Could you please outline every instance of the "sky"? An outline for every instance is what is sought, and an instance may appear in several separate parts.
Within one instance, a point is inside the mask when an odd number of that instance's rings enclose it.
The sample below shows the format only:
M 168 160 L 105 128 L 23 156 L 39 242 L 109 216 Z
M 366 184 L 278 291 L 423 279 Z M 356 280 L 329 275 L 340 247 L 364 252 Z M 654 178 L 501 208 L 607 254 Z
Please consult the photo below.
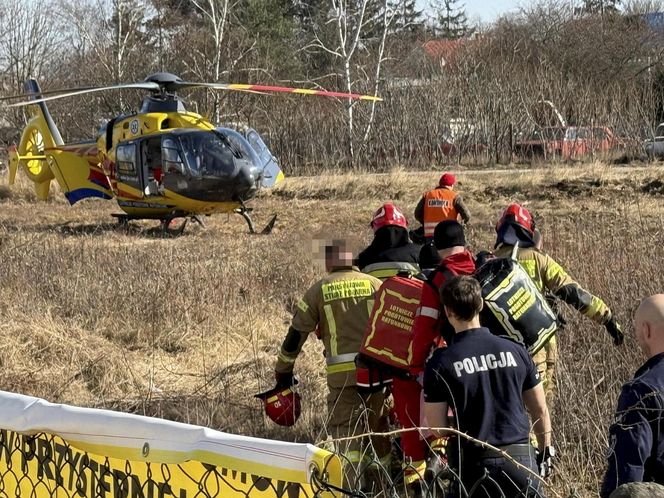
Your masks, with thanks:
M 523 3 L 523 1 L 513 0 L 465 0 L 466 9 L 468 17 L 472 19 L 476 16 L 479 16 L 483 22 L 491 22 L 501 15 L 516 9 Z
M 459 0 L 458 4 L 465 4 L 466 10 L 469 20 L 474 21 L 478 18 L 485 23 L 491 22 L 501 15 L 509 12 L 518 8 L 518 6 L 523 4 L 525 0 Z M 428 9 L 430 2 L 429 0 L 418 0 L 418 4 L 420 8 Z

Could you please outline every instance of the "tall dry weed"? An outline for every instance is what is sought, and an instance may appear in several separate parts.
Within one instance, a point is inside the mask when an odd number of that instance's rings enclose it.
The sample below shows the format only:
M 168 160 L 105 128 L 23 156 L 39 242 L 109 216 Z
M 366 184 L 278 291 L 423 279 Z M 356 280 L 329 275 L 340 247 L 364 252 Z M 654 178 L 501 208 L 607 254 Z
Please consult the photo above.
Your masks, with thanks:
M 296 365 L 304 406 L 302 418 L 293 430 L 278 428 L 266 420 L 253 394 L 273 386 L 272 367 L 295 305 L 307 287 L 324 273 L 311 256 L 311 239 L 325 235 L 345 235 L 357 251 L 371 239 L 367 220 L 384 200 L 395 200 L 409 215 L 422 192 L 435 184 L 441 172 L 407 173 L 397 170 L 385 175 L 346 174 L 292 179 L 257 202 L 259 221 L 273 211 L 280 214 L 275 232 L 267 237 L 247 235 L 241 218 L 233 216 L 210 217 L 207 230 L 190 229 L 180 238 L 163 238 L 153 223 L 134 223 L 122 230 L 109 219 L 112 203 L 89 202 L 70 208 L 64 202 L 28 203 L 22 196 L 0 199 L 0 388 L 73 404 L 119 409 L 193 423 L 242 434 L 302 441 L 318 441 L 325 438 L 325 377 L 321 343 L 310 339 Z M 664 289 L 661 267 L 664 238 L 661 203 L 664 174 L 654 168 L 619 169 L 593 165 L 580 168 L 519 171 L 458 172 L 459 185 L 473 214 L 467 237 L 474 251 L 492 247 L 494 222 L 507 201 L 527 202 L 543 230 L 545 247 L 584 287 L 606 300 L 629 335 L 624 348 L 615 348 L 603 328 L 567 309 L 568 326 L 559 338 L 558 400 L 552 410 L 560 463 L 553 489 L 564 495 L 573 487 L 583 496 L 594 495 L 603 470 L 607 427 L 620 387 L 642 361 L 630 333 L 632 313 L 640 298 Z

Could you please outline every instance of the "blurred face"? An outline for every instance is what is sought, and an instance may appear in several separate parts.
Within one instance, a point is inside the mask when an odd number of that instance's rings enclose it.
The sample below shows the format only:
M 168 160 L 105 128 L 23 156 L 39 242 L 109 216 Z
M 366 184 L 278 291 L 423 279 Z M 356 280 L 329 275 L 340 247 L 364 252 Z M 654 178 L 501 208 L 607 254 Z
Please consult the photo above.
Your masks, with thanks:
M 326 264 L 326 269 L 329 271 L 335 267 L 348 266 L 352 265 L 353 256 L 351 251 L 344 246 L 334 246 L 334 247 L 327 249 L 325 262 Z

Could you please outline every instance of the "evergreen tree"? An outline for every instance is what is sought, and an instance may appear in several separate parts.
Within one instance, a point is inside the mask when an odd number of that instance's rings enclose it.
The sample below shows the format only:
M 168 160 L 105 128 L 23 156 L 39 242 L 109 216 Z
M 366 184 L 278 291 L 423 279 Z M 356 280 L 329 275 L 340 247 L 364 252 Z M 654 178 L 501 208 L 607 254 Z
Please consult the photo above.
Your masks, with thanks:
M 392 32 L 403 33 L 409 33 L 414 34 L 419 33 L 424 29 L 423 11 L 417 9 L 417 0 L 399 0 L 390 2 L 389 6 L 395 13 L 395 17 L 392 28 Z
M 446 39 L 457 39 L 472 34 L 472 29 L 468 27 L 468 20 L 465 9 L 465 5 L 459 3 L 459 0 L 434 0 L 431 5 L 436 16 L 435 20 L 434 31 L 436 35 Z
M 384 18 L 385 6 L 384 0 L 368 0 L 365 7 L 364 20 L 361 30 L 361 37 L 365 44 L 370 43 L 373 41 L 379 40 L 382 35 Z M 359 13 L 364 0 L 350 0 L 346 3 L 349 5 L 349 12 L 354 13 L 355 18 L 359 20 Z
M 255 44 L 255 50 L 263 59 L 264 65 L 278 67 L 286 73 L 293 70 L 297 65 L 295 59 L 292 55 L 296 46 L 295 40 L 296 28 L 295 9 L 291 0 L 242 0 L 236 4 L 236 11 L 234 20 L 239 26 Z
M 292 9 L 296 24 L 299 30 L 299 36 L 303 42 L 309 42 L 314 34 L 318 31 L 328 18 L 330 7 L 329 1 L 325 0 L 291 0 Z
M 610 13 L 614 13 L 618 12 L 618 8 L 622 1 L 623 0 L 584 0 L 582 8 L 584 12 L 592 14 L 598 14 L 602 15 Z

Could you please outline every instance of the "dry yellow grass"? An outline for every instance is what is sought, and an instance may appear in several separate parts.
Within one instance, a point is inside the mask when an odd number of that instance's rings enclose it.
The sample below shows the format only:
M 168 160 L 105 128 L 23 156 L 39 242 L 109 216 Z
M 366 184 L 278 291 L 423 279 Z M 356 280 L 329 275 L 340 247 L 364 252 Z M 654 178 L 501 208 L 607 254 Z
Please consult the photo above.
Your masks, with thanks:
M 205 231 L 191 226 L 181 238 L 162 238 L 154 223 L 132 223 L 128 229 L 118 228 L 109 215 L 119 209 L 111 202 L 92 201 L 70 208 L 61 195 L 46 203 L 35 203 L 29 185 L 22 183 L 13 191 L 0 186 L 0 366 L 3 374 L 0 389 L 40 396 L 52 401 L 125 410 L 209 426 L 230 432 L 312 442 L 324 438 L 325 378 L 320 344 L 311 340 L 296 367 L 304 400 L 304 415 L 294 430 L 279 429 L 265 420 L 253 394 L 272 386 L 272 365 L 297 298 L 323 271 L 310 257 L 311 239 L 317 236 L 345 235 L 357 250 L 371 239 L 367 224 L 372 212 L 385 200 L 394 200 L 410 214 L 422 192 L 435 184 L 441 172 L 406 173 L 398 170 L 382 175 L 350 174 L 291 179 L 256 202 L 258 226 L 274 211 L 280 215 L 272 236 L 250 236 L 240 216 L 212 216 Z M 662 271 L 664 173 L 657 166 L 609 167 L 596 164 L 575 167 L 459 172 L 460 188 L 474 216 L 467 238 L 475 250 L 491 247 L 495 218 L 509 201 L 525 202 L 538 216 L 547 248 L 581 283 L 607 301 L 628 331 L 638 298 L 664 289 Z M 561 496 L 576 488 L 581 496 L 593 496 L 603 469 L 606 429 L 620 386 L 642 361 L 631 336 L 622 349 L 615 349 L 603 329 L 569 311 L 569 326 L 561 336 L 560 401 L 554 408 L 554 424 L 561 461 L 553 489 Z

